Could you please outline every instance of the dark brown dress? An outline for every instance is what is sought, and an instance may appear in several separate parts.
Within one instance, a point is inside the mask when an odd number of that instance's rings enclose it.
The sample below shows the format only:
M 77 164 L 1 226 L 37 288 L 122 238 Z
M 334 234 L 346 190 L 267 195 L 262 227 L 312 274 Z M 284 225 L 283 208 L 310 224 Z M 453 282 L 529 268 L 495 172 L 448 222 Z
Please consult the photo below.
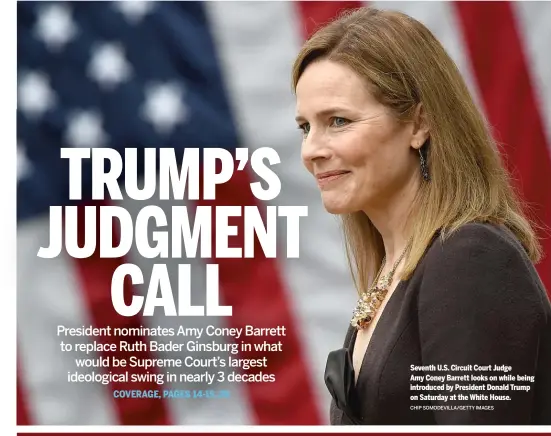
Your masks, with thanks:
M 360 423 L 369 425 L 492 424 L 551 424 L 551 303 L 542 283 L 521 245 L 509 230 L 489 224 L 470 223 L 464 226 L 444 243 L 437 234 L 410 280 L 400 282 L 388 302 L 376 326 L 365 354 L 356 386 Z M 410 377 L 427 375 L 448 377 L 464 375 L 469 379 L 473 375 L 482 379 L 474 381 L 445 381 L 454 387 L 453 391 L 412 390 L 410 385 L 443 384 L 436 381 L 412 381 Z M 329 421 L 334 425 L 352 423 L 332 401 Z M 343 347 L 353 350 L 356 330 L 349 328 Z M 509 384 L 509 390 L 488 390 L 487 384 L 503 386 Z M 510 384 L 528 386 L 530 390 L 512 390 Z M 517 380 L 517 376 L 534 376 L 534 382 Z M 493 366 L 511 366 L 510 373 L 497 369 Z M 476 370 L 475 365 L 482 367 L 490 365 L 492 370 Z M 504 375 L 514 376 L 515 381 L 500 379 Z M 469 400 L 459 402 L 458 395 L 465 395 Z M 462 370 L 451 370 L 452 365 L 460 365 Z M 495 376 L 499 381 L 483 381 Z M 475 386 L 484 386 L 485 390 L 477 390 Z M 497 399 L 508 396 L 511 400 Z M 455 401 L 450 397 L 457 394 Z

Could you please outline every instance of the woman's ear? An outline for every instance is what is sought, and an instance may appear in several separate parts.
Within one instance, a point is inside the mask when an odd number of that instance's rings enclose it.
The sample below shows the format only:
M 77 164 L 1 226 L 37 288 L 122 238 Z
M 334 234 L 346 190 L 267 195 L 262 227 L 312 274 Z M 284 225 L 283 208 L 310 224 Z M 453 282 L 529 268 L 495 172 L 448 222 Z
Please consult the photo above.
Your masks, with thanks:
M 411 141 L 411 146 L 416 149 L 420 149 L 429 137 L 429 127 L 428 122 L 424 108 L 421 102 L 417 104 L 419 105 L 416 106 L 412 121 L 413 125 L 413 129 Z

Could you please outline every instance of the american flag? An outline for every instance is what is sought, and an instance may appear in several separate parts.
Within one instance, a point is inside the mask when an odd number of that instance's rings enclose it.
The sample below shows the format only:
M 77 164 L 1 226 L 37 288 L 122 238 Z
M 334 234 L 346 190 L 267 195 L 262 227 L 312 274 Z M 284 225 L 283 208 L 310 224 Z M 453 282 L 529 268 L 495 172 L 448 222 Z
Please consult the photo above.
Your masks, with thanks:
M 346 264 L 337 220 L 323 210 L 316 187 L 300 163 L 300 136 L 294 124 L 294 101 L 290 86 L 290 66 L 302 42 L 319 25 L 343 10 L 364 5 L 358 2 L 18 2 L 18 105 L 17 109 L 18 245 L 18 424 L 181 424 L 327 424 L 329 397 L 322 379 L 327 353 L 341 346 L 355 297 Z M 124 318 L 116 314 L 111 304 L 110 283 L 113 270 L 125 261 L 138 264 L 145 273 L 146 285 L 127 286 L 126 294 L 146 292 L 148 271 L 160 260 L 141 258 L 134 250 L 126 259 L 72 258 L 39 259 L 36 254 L 49 240 L 48 207 L 68 204 L 68 169 L 59 152 L 60 147 L 108 147 L 117 148 L 174 147 L 179 154 L 187 147 L 276 148 L 283 162 L 275 168 L 282 182 L 282 193 L 269 205 L 307 205 L 310 215 L 301 222 L 300 259 L 219 259 L 222 301 L 234 307 L 232 318 L 171 318 L 158 311 L 153 317 Z M 402 10 L 425 23 L 440 40 L 458 65 L 502 146 L 506 161 L 534 217 L 551 226 L 551 4 L 546 2 L 369 2 L 372 6 Z M 75 370 L 75 354 L 61 352 L 55 326 L 60 324 L 68 327 L 95 326 L 147 327 L 285 325 L 284 352 L 270 355 L 269 371 L 276 375 L 276 383 L 218 383 L 213 388 L 230 390 L 230 400 L 113 399 L 114 384 L 67 383 L 67 374 Z M 225 205 L 260 205 L 247 188 L 255 174 L 240 171 L 217 194 L 217 200 L 198 204 Z M 205 259 L 169 259 L 168 270 L 175 276 L 178 262 L 192 264 L 192 288 L 204 289 Z M 116 203 L 127 208 L 134 217 L 145 204 L 156 204 L 168 211 L 173 204 L 195 207 L 198 203 L 124 200 Z M 551 290 L 551 240 L 543 239 L 546 256 L 537 268 L 547 288 Z M 124 389 L 154 389 L 156 384 L 145 382 L 128 383 L 118 387 Z M 86 193 L 91 189 L 91 169 L 85 166 L 83 181 Z M 141 357 L 170 356 L 176 353 L 143 352 Z M 184 389 L 188 385 L 175 383 L 169 387 Z M 129 372 L 140 375 L 144 369 L 134 368 Z

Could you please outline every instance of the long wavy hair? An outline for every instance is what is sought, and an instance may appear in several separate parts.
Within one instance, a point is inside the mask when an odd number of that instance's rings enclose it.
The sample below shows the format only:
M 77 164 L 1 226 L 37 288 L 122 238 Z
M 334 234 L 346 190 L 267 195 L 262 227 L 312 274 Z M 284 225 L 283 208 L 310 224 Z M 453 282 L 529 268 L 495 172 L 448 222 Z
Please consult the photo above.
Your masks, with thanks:
M 431 179 L 428 183 L 422 180 L 411 210 L 406 218 L 406 230 L 412 237 L 412 244 L 408 250 L 401 278 L 409 278 L 438 231 L 443 241 L 460 227 L 468 222 L 487 222 L 506 225 L 517 237 L 534 263 L 541 259 L 542 249 L 535 232 L 536 224 L 528 219 L 527 208 L 523 206 L 502 161 L 498 147 L 483 116 L 477 107 L 456 65 L 436 38 L 422 23 L 400 12 L 364 7 L 343 14 L 317 31 L 306 41 L 295 60 L 292 72 L 292 85 L 294 91 L 305 68 L 316 60 L 325 59 L 346 65 L 366 80 L 378 101 L 392 110 L 399 121 L 411 122 L 417 104 L 422 103 L 430 131 L 430 139 L 424 144 Z M 348 261 L 358 293 L 367 290 L 381 264 L 384 254 L 384 246 L 381 236 L 365 212 L 358 212 L 341 215 Z

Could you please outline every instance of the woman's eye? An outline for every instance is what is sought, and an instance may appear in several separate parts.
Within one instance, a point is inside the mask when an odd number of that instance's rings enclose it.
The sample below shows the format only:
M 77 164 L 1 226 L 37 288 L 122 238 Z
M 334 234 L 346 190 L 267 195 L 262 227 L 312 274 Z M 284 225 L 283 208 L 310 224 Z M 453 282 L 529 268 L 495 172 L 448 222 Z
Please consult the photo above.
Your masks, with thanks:
M 336 127 L 342 127 L 344 126 L 350 122 L 346 119 L 341 117 L 333 117 L 332 120 L 332 125 L 334 125 Z
M 298 129 L 302 130 L 303 134 L 305 135 L 309 132 L 310 128 L 310 127 L 309 123 L 303 123 L 298 126 Z

